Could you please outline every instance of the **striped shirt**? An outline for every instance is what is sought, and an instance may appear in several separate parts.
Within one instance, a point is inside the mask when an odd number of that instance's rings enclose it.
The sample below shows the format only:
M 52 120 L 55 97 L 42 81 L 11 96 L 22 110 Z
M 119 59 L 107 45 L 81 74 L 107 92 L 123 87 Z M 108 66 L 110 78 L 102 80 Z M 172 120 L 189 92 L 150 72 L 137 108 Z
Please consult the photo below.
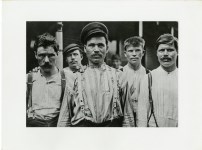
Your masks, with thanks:
M 121 88 L 119 82 L 121 74 L 121 71 L 112 68 L 105 64 L 104 64 L 99 67 L 88 66 L 83 73 L 77 72 L 77 76 L 75 81 L 74 92 L 66 91 L 65 94 L 62 105 L 58 123 L 58 126 L 68 126 L 75 125 L 81 121 L 85 119 L 91 121 L 95 123 L 101 123 L 123 116 L 120 99 L 120 90 Z
M 128 122 L 130 122 L 130 126 L 134 126 L 135 125 L 134 121 L 134 113 L 132 112 L 137 112 L 138 98 L 139 93 L 140 89 L 140 82 L 144 75 L 146 75 L 146 71 L 144 67 L 143 68 L 142 64 L 138 70 L 135 70 L 132 68 L 127 64 L 123 69 L 123 74 L 122 79 L 123 77 L 122 83 L 122 87 L 124 88 L 128 88 L 127 101 L 126 101 L 130 107 L 127 107 L 130 109 L 125 109 L 125 111 L 124 113 L 129 116 L 131 116 L 132 117 L 128 117 Z M 124 121 L 125 123 L 125 120 Z
M 37 71 L 39 72 L 33 72 L 33 76 L 32 95 L 32 108 L 31 106 L 28 110 L 28 117 L 39 118 L 37 119 L 47 120 L 51 119 L 57 116 L 58 116 L 60 109 L 61 104 L 60 100 L 61 94 L 61 77 L 60 72 L 57 73 L 52 76 L 50 80 L 47 80 L 40 72 L 40 70 Z M 69 88 L 72 84 L 73 87 L 73 83 L 69 82 L 73 79 L 69 80 L 67 74 L 73 74 L 69 71 L 66 71 L 65 74 L 66 78 L 66 82 Z
M 154 113 L 159 127 L 174 127 L 178 126 L 178 70 L 177 68 L 173 71 L 169 73 L 167 72 L 161 67 L 161 66 L 151 72 L 152 74 L 152 93 L 154 109 Z M 145 76 L 141 83 L 139 99 L 138 100 L 138 126 L 147 126 L 147 118 L 149 111 L 150 106 L 149 102 L 148 81 L 148 76 Z M 156 126 L 155 122 L 153 117 L 151 117 L 149 124 L 149 126 Z

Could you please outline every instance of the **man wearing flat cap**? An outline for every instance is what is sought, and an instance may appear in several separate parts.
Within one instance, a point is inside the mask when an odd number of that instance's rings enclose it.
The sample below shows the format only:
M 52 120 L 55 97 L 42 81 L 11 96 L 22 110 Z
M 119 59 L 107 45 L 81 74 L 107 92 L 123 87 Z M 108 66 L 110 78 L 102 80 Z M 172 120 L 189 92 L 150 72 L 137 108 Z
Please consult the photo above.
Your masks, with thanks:
M 83 58 L 83 51 L 81 46 L 75 43 L 71 43 L 73 44 L 70 44 L 66 47 L 65 48 L 63 52 L 65 62 L 66 61 L 68 65 L 68 67 L 64 68 L 64 71 L 69 70 L 75 73 L 76 72 L 81 70 L 82 68 L 83 70 L 83 67 L 81 63 L 81 62 Z
M 141 83 L 140 88 L 140 92 L 138 104 L 138 126 L 143 127 L 141 126 L 156 127 L 178 127 L 178 69 L 176 64 L 178 53 L 178 42 L 176 38 L 170 34 L 163 34 L 156 40 L 157 54 L 158 60 L 160 64 L 158 68 L 151 71 L 151 74 L 145 75 Z
M 88 60 L 88 65 L 84 72 L 76 72 L 76 78 L 73 93 L 69 93 L 65 94 L 63 101 L 59 118 L 58 125 L 63 127 L 67 126 L 80 127 L 115 127 L 122 126 L 123 117 L 125 117 L 123 111 L 124 103 L 121 98 L 120 76 L 121 71 L 112 68 L 105 64 L 104 60 L 108 51 L 108 30 L 106 26 L 102 23 L 98 22 L 93 22 L 88 24 L 82 29 L 81 34 L 81 41 L 84 46 L 84 50 L 87 56 Z

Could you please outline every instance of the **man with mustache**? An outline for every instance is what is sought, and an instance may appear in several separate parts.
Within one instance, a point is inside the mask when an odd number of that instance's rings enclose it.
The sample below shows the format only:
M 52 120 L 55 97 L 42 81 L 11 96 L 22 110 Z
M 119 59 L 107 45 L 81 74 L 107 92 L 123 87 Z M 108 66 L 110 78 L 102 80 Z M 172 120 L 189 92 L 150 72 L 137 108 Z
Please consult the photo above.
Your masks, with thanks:
M 81 62 L 83 58 L 83 51 L 80 45 L 76 44 L 77 43 L 74 43 L 70 44 L 66 47 L 65 48 L 63 52 L 65 62 L 66 61 L 68 65 L 68 67 L 64 68 L 64 71 L 69 70 L 75 73 L 76 72 L 82 70 L 80 69 L 84 69 L 81 63 Z
M 138 106 L 138 126 L 165 127 L 178 127 L 178 69 L 176 64 L 178 53 L 178 42 L 176 38 L 170 34 L 163 34 L 156 40 L 157 54 L 158 60 L 160 64 L 158 68 L 151 71 L 151 76 L 145 76 L 141 83 L 139 99 Z
M 87 56 L 88 60 L 88 65 L 84 72 L 76 72 L 76 78 L 74 88 L 72 93 L 69 91 L 65 92 L 65 95 L 63 101 L 59 118 L 58 125 L 60 127 L 72 126 L 73 127 L 115 127 L 122 126 L 123 117 L 124 117 L 123 111 L 123 107 L 127 107 L 121 99 L 120 74 L 122 72 L 109 66 L 104 62 L 107 52 L 109 51 L 108 46 L 108 30 L 106 26 L 102 23 L 98 22 L 93 22 L 88 24 L 82 29 L 81 34 L 81 41 L 84 46 L 84 50 Z M 125 124 L 129 126 L 128 122 Z
M 56 66 L 56 59 L 58 55 L 59 46 L 56 41 L 55 37 L 54 37 L 48 33 L 43 34 L 38 36 L 35 43 L 34 48 L 34 53 L 40 67 L 37 71 L 27 74 L 27 121 L 27 127 L 56 127 L 58 119 L 61 103 L 63 96 L 67 76 L 65 75 L 63 71 L 59 71 L 59 70 Z M 71 75 L 73 72 L 66 71 L 67 74 Z
M 127 65 L 123 67 L 123 78 L 127 80 L 123 80 L 122 86 L 126 89 L 127 89 L 127 99 L 130 99 L 126 102 L 130 103 L 127 105 L 130 105 L 130 109 L 128 109 L 126 110 L 126 114 L 131 114 L 132 116 L 133 117 L 128 119 L 130 119 L 131 126 L 137 126 L 136 121 L 136 115 L 137 111 L 138 99 L 139 90 L 140 82 L 142 78 L 146 73 L 146 69 L 142 66 L 141 62 L 142 58 L 144 55 L 145 49 L 144 51 L 145 42 L 143 38 L 136 36 L 128 38 L 124 42 L 124 54 L 128 61 L 128 63 Z

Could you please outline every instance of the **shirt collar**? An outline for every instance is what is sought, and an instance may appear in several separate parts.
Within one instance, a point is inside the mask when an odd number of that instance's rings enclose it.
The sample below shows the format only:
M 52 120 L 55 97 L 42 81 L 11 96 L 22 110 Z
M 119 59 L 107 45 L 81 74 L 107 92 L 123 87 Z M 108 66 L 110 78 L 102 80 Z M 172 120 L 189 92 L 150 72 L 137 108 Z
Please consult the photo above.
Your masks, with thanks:
M 166 74 L 172 74 L 178 71 L 178 68 L 176 66 L 175 70 L 174 70 L 170 72 L 165 71 L 162 66 L 159 66 L 159 67 L 161 71 L 162 72 Z
M 106 63 L 104 61 L 100 66 L 90 65 L 87 66 L 90 68 L 97 68 L 103 70 L 103 71 L 106 70 Z

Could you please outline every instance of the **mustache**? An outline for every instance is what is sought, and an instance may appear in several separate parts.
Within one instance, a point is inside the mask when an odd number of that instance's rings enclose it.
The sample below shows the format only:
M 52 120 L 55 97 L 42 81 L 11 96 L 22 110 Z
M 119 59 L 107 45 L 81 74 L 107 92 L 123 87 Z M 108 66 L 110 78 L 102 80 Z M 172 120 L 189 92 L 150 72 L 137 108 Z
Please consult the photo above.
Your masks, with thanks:
M 48 63 L 46 63 L 41 67 L 50 68 L 52 66 Z
M 92 57 L 96 57 L 97 56 L 102 57 L 102 55 L 100 54 L 93 54 Z
M 77 63 L 77 61 L 70 61 L 70 63 Z
M 161 58 L 161 60 L 168 59 L 166 60 L 171 60 L 171 58 L 166 56 L 165 56 Z

